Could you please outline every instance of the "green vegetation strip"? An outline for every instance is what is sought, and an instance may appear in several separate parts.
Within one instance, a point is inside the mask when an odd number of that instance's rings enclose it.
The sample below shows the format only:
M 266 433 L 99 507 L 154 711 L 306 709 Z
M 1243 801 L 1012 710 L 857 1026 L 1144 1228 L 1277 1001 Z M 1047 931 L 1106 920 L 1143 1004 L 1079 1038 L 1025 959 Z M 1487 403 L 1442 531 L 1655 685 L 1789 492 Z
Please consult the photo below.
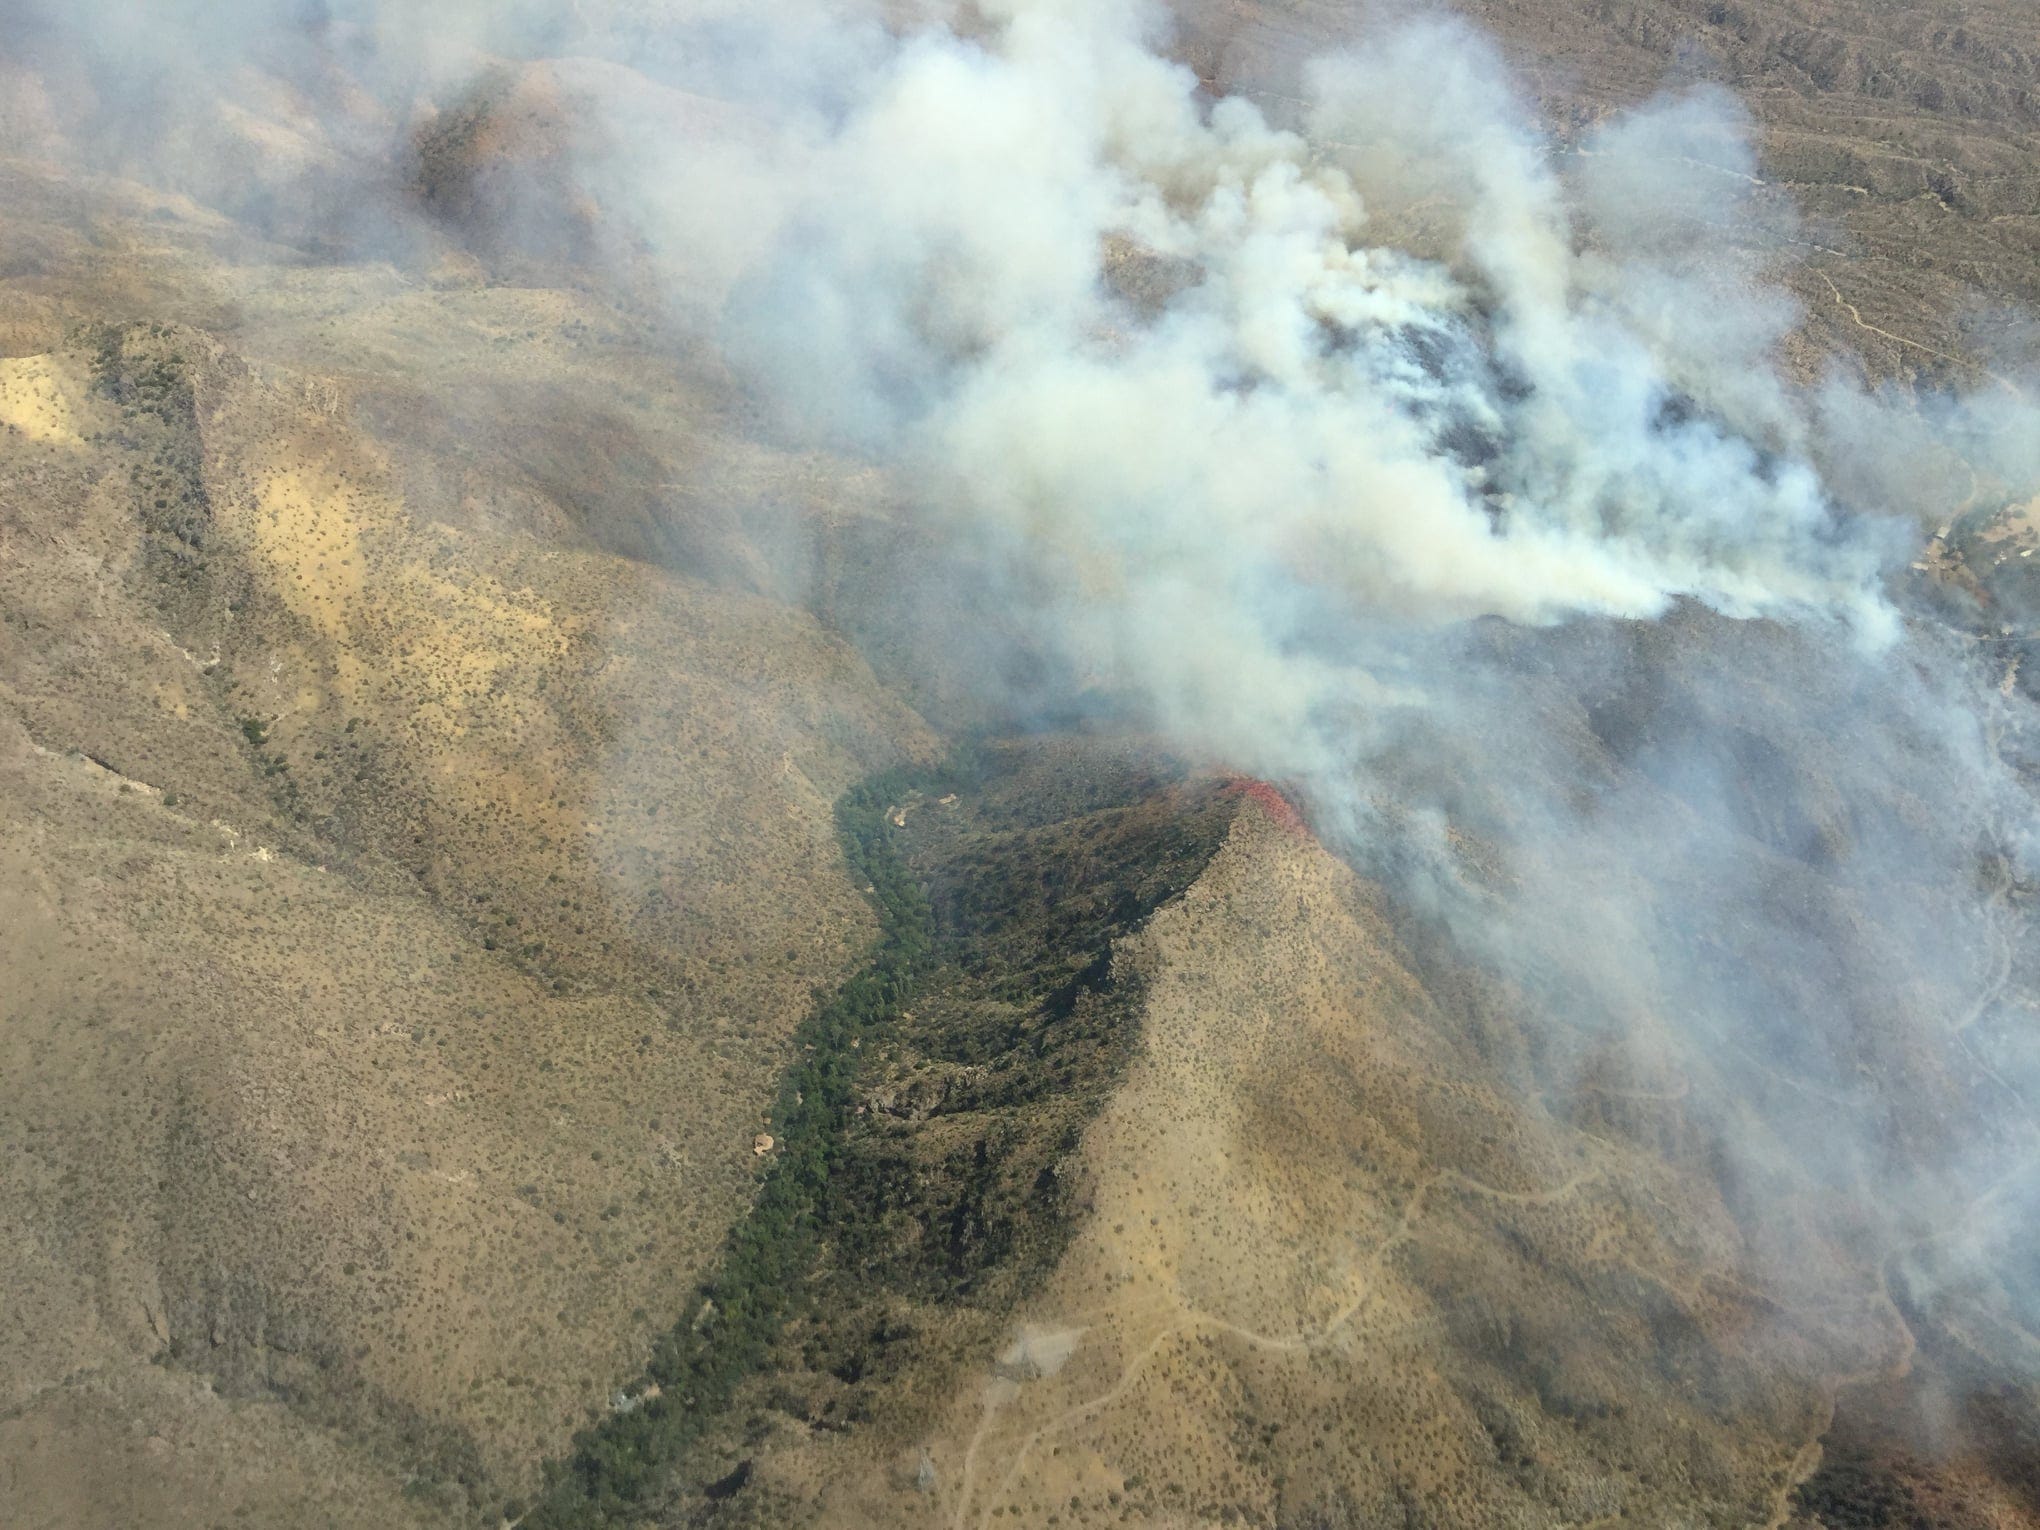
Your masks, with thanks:
M 648 1366 L 648 1382 L 636 1407 L 613 1412 L 578 1435 L 567 1461 L 548 1465 L 548 1484 L 522 1525 L 532 1530 L 582 1530 L 637 1521 L 650 1512 L 689 1448 L 729 1405 L 740 1384 L 767 1361 L 776 1338 L 794 1313 L 821 1242 L 832 1172 L 841 1154 L 861 1044 L 896 1021 L 934 961 L 933 921 L 927 899 L 892 843 L 884 810 L 914 790 L 934 787 L 926 772 L 892 771 L 870 779 L 845 794 L 836 807 L 838 827 L 850 867 L 870 886 L 882 919 L 882 932 L 866 965 L 810 1017 L 796 1038 L 800 1059 L 782 1083 L 774 1116 L 779 1144 L 752 1210 L 731 1231 L 703 1320 L 684 1317 L 659 1343 Z

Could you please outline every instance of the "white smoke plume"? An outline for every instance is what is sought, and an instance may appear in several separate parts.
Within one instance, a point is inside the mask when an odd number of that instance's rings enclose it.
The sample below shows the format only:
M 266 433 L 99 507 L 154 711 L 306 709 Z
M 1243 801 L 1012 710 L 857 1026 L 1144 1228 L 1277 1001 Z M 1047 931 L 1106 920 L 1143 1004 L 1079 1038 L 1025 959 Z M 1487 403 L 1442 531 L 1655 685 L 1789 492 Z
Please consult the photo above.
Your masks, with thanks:
M 1926 528 L 1962 501 L 2012 503 L 2040 489 L 2040 417 L 2013 387 L 1922 403 L 1831 376 L 1790 377 L 1780 357 L 1800 315 L 1776 278 L 1792 233 L 1748 205 L 1758 168 L 1738 103 L 1715 89 L 1676 93 L 1614 118 L 1564 153 L 1539 132 L 1494 50 L 1456 21 L 1387 24 L 1310 70 L 1299 124 L 1281 128 L 1249 101 L 1213 98 L 1165 51 L 1166 17 L 1144 5 L 1008 0 L 888 41 L 828 101 L 756 99 L 767 126 L 749 140 L 676 151 L 673 184 L 748 186 L 741 241 L 646 202 L 655 244 L 683 267 L 729 273 L 715 333 L 788 432 L 885 463 L 923 524 L 967 549 L 1003 614 L 1087 686 L 1199 757 L 1296 785 L 1328 841 L 1382 877 L 1418 921 L 1509 982 L 1544 1024 L 1673 1049 L 1754 1218 L 1814 1191 L 1881 1246 L 1951 1250 L 1948 1207 L 1979 1207 L 1964 1247 L 1991 1244 L 1980 1208 L 2018 1205 L 2040 1137 L 2040 1056 L 2014 1027 L 1955 1027 L 1986 989 L 2030 863 L 2030 800 L 2005 757 L 2023 748 L 2027 706 L 1994 656 L 1929 613 L 1906 567 Z M 1488 845 L 1506 871 L 1475 875 L 1455 844 Z
M 1016 569 L 1076 667 L 1136 693 L 1203 746 L 1274 775 L 1308 770 L 1320 713 L 1368 705 L 1377 692 L 1331 632 L 1354 619 L 1432 624 L 1489 615 L 1540 625 L 1582 615 L 1651 618 L 1684 596 L 1736 617 L 1771 615 L 1844 626 L 1872 649 L 1896 635 L 1882 579 L 1904 557 L 1913 529 L 1845 512 L 1822 483 L 1819 411 L 1777 377 L 1773 353 L 1795 314 L 1721 236 L 1748 151 L 1731 101 L 1683 96 L 1623 118 L 1583 148 L 1578 187 L 1565 187 L 1491 52 L 1460 27 L 1422 23 L 1314 71 L 1309 135 L 1276 129 L 1245 100 L 1205 100 L 1191 72 L 1154 51 L 1145 7 L 995 6 L 988 34 L 916 33 L 897 45 L 826 133 L 714 178 L 747 184 L 757 247 L 736 281 L 723 333 L 790 425 L 904 467 L 915 493 Z M 673 222 L 660 242 L 674 252 L 718 244 L 727 230 Z M 1422 223 L 1436 249 L 1421 257 L 1398 247 L 1396 226 Z M 674 170 L 692 185 L 723 147 Z

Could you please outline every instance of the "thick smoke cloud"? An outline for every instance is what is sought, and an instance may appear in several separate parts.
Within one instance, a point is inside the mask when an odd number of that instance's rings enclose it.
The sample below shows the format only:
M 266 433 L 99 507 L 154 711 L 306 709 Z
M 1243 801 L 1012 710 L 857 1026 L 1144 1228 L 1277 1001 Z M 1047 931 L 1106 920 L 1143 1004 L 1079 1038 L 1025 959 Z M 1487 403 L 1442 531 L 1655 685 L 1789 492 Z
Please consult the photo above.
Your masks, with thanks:
M 822 103 L 754 96 L 771 129 L 746 146 L 698 146 L 696 166 L 733 153 L 751 197 L 716 334 L 792 435 L 861 451 L 895 471 L 916 511 L 985 566 L 1009 618 L 1087 684 L 1199 757 L 1296 784 L 1329 841 L 1385 880 L 1415 921 L 1508 983 L 1551 1057 L 1613 1045 L 1694 1079 L 1690 1107 L 1722 1141 L 1724 1187 L 1777 1245 L 1754 1256 L 1780 1276 L 1823 1237 L 1910 1253 L 1914 1278 L 1977 1279 L 2032 1179 L 2040 1059 L 1997 1014 L 2031 807 L 2003 756 L 2022 747 L 2025 701 L 2000 689 L 2002 661 L 1921 611 L 1905 570 L 1925 524 L 2040 488 L 2035 411 L 2010 389 L 1923 404 L 1832 377 L 1788 378 L 1779 357 L 1800 315 L 1776 278 L 1795 231 L 1749 205 L 1757 167 L 1739 104 L 1715 89 L 1678 93 L 1612 119 L 1562 157 L 1539 133 L 1491 47 L 1450 20 L 1395 24 L 1311 69 L 1300 127 L 1280 128 L 1245 100 L 1211 100 L 1163 51 L 1163 17 L 1138 5 L 987 5 L 969 31 L 908 30 Z M 716 266 L 728 227 L 664 221 L 654 243 L 694 269 Z
M 739 312 L 738 344 L 805 418 L 926 465 L 974 515 L 1134 598 L 1118 642 L 1134 646 L 1156 625 L 1138 598 L 1184 587 L 1211 609 L 1245 616 L 1231 650 L 1282 651 L 1320 606 L 1435 620 L 1489 614 L 1538 623 L 1582 613 L 1651 617 L 1685 594 L 1733 614 L 1828 614 L 1881 641 L 1891 630 L 1876 581 L 1901 544 L 1871 523 L 1840 518 L 1804 454 L 1804 427 L 1767 376 L 1762 355 L 1786 320 L 1775 304 L 1733 302 L 1649 259 L 1660 229 L 1615 226 L 1607 254 L 1577 254 L 1575 214 L 1541 148 L 1508 111 L 1506 81 L 1473 41 L 1428 27 L 1318 72 L 1317 134 L 1359 147 L 1328 158 L 1238 100 L 1205 107 L 1188 72 L 1150 53 L 1123 14 L 1021 9 L 994 50 L 945 38 L 909 43 L 859 113 L 817 155 L 821 196 L 796 196 L 785 239 Z M 1708 103 L 1688 99 L 1603 135 L 1590 195 L 1615 205 L 1656 138 L 1708 132 Z M 1099 272 L 1099 253 L 1116 234 L 1194 274 L 1157 319 L 1135 324 Z M 1419 261 L 1390 248 L 1371 223 L 1375 194 L 1433 203 L 1452 224 L 1449 260 Z M 1074 615 L 1092 627 L 1101 604 L 1087 595 Z
M 1924 532 L 1951 514 L 2040 494 L 2040 416 L 2015 388 L 1924 402 L 1781 368 L 1798 313 L 1776 277 L 1789 233 L 1748 206 L 1756 162 L 1738 103 L 1715 89 L 1678 93 L 1614 118 L 1563 154 L 1541 134 L 1490 45 L 1449 19 L 1384 25 L 1310 70 L 1299 124 L 1279 127 L 1247 100 L 1211 98 L 1166 52 L 1166 16 L 1126 0 L 993 0 L 954 15 L 785 7 L 333 4 L 208 7 L 196 33 L 143 6 L 11 7 L 0 16 L 20 48 L 69 50 L 92 91 L 67 119 L 121 172 L 164 175 L 219 196 L 219 103 L 303 124 L 307 152 L 346 167 L 323 184 L 357 226 L 400 227 L 407 133 L 430 106 L 500 58 L 581 55 L 594 130 L 575 142 L 575 173 L 658 272 L 678 333 L 719 349 L 787 438 L 866 456 L 893 478 L 904 513 L 976 570 L 1002 621 L 1070 678 L 1197 758 L 1295 785 L 1329 843 L 1387 881 L 1415 923 L 1501 975 L 1558 1052 L 1614 1037 L 1686 1070 L 1734 1159 L 1727 1172 L 1757 1212 L 1839 1190 L 1834 1218 L 1914 1248 L 1961 1206 L 2017 1207 L 2040 1126 L 2040 1053 L 1996 1017 L 2020 887 L 2031 877 L 2030 802 L 2015 774 L 2028 709 L 1995 650 L 1931 616 L 1906 571 Z M 167 130 L 144 136 L 116 104 L 142 78 Z M 1996 1221 L 1964 1232 L 1970 1271 L 1999 1259 Z

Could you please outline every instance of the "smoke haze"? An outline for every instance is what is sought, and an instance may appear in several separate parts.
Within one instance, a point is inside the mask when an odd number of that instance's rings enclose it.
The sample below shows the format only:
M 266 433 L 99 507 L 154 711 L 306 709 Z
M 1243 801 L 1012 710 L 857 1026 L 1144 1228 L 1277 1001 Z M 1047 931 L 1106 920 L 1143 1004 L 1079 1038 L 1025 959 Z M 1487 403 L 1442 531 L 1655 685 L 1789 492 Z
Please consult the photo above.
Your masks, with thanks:
M 12 56 L 63 59 L 71 92 L 12 104 L 16 148 L 88 154 L 103 172 L 162 181 L 351 250 L 422 261 L 447 235 L 410 197 L 422 124 L 451 120 L 463 88 L 526 57 L 559 57 L 548 86 L 574 133 L 506 170 L 480 212 L 503 248 L 586 252 L 657 301 L 674 343 L 723 360 L 779 439 L 860 459 L 933 552 L 891 588 L 934 609 L 959 568 L 983 602 L 950 647 L 974 654 L 1010 640 L 1046 666 L 1048 700 L 966 674 L 987 710 L 1082 703 L 1158 733 L 1186 756 L 1293 788 L 1325 841 L 1392 890 L 1412 930 L 1498 977 L 1543 1051 L 1524 1084 L 1610 1042 L 1685 1075 L 1730 1158 L 1723 1172 L 1782 1268 L 1820 1236 L 1867 1235 L 1952 1279 L 2000 1269 L 2033 1191 L 2040 1053 L 2000 1003 L 2032 856 L 2030 799 L 2018 775 L 2031 707 L 1995 649 L 1908 567 L 1943 517 L 2040 495 L 2040 417 L 2017 385 L 1924 400 L 1783 361 L 1800 314 L 1776 278 L 1797 233 L 1748 203 L 1757 172 L 1749 122 L 1720 89 L 1677 90 L 1555 145 L 1486 40 L 1449 17 L 1383 18 L 1310 69 L 1292 122 L 1208 90 L 1168 54 L 1168 17 L 1144 4 L 1006 0 L 913 18 L 840 6 L 116 5 L 0 9 Z
M 860 100 L 765 187 L 777 226 L 734 287 L 722 336 L 785 425 L 895 466 L 922 514 L 975 551 L 1034 641 L 1192 754 L 1298 786 L 1322 831 L 1509 982 L 1554 1032 L 1615 1033 L 1696 1081 L 1755 1207 L 1868 1224 L 1887 1246 L 1928 1238 L 1955 1206 L 2012 1204 L 2030 1177 L 2032 1047 L 2014 1030 L 1967 1038 L 1951 1026 L 1990 984 L 2011 884 L 2026 880 L 2027 798 L 2001 754 L 2022 738 L 2026 705 L 1987 656 L 1931 613 L 1906 569 L 1955 472 L 2011 504 L 2034 492 L 2035 413 L 2016 387 L 1921 402 L 1781 368 L 1796 307 L 1772 281 L 1793 232 L 1750 215 L 1751 131 L 1733 98 L 1713 88 L 1676 93 L 1605 122 L 1562 159 L 1538 133 L 1493 50 L 1452 20 L 1394 21 L 1310 69 L 1303 132 L 1276 128 L 1249 102 L 1205 98 L 1192 74 L 1154 51 L 1160 19 L 1139 7 L 993 7 L 985 35 L 913 34 L 875 67 Z M 1840 1190 L 1848 1210 L 1811 1212 L 1805 1198 Z

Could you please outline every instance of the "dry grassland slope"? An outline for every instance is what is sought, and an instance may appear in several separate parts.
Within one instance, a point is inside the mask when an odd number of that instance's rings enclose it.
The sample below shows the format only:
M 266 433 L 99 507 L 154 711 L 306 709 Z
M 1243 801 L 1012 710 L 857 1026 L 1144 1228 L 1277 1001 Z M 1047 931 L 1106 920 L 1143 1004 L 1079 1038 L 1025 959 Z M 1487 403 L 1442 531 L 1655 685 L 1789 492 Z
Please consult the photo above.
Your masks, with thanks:
M 434 293 L 371 271 L 328 271 L 351 315 L 336 323 L 312 274 L 249 283 L 243 350 L 183 323 L 100 324 L 93 292 L 42 282 L 44 349 L 0 361 L 0 686 L 4 1101 L 7 1340 L 0 1362 L 0 1475 L 35 1524 L 213 1522 L 238 1510 L 275 1524 L 313 1511 L 361 1525 L 502 1502 L 637 1363 L 751 1188 L 751 1137 L 813 986 L 836 981 L 868 938 L 871 917 L 840 867 L 830 808 L 846 784 L 933 741 L 843 642 L 761 589 L 766 562 L 725 525 L 695 539 L 719 583 L 618 554 L 620 505 L 669 527 L 686 519 L 636 477 L 687 483 L 709 453 L 640 435 L 612 475 L 592 463 L 563 503 L 559 438 L 537 429 L 514 451 L 519 421 L 543 418 L 577 315 L 601 306 L 563 293 Z M 454 450 L 455 424 L 402 406 L 454 375 L 486 392 L 496 435 Z M 680 384 L 642 360 L 616 410 L 686 418 Z M 183 249 L 157 269 L 172 314 L 200 264 Z M 704 472 L 797 472 L 731 447 Z M 61 220 L 9 236 L 60 245 L 74 228 Z M 363 283 L 389 295 L 354 317 Z

